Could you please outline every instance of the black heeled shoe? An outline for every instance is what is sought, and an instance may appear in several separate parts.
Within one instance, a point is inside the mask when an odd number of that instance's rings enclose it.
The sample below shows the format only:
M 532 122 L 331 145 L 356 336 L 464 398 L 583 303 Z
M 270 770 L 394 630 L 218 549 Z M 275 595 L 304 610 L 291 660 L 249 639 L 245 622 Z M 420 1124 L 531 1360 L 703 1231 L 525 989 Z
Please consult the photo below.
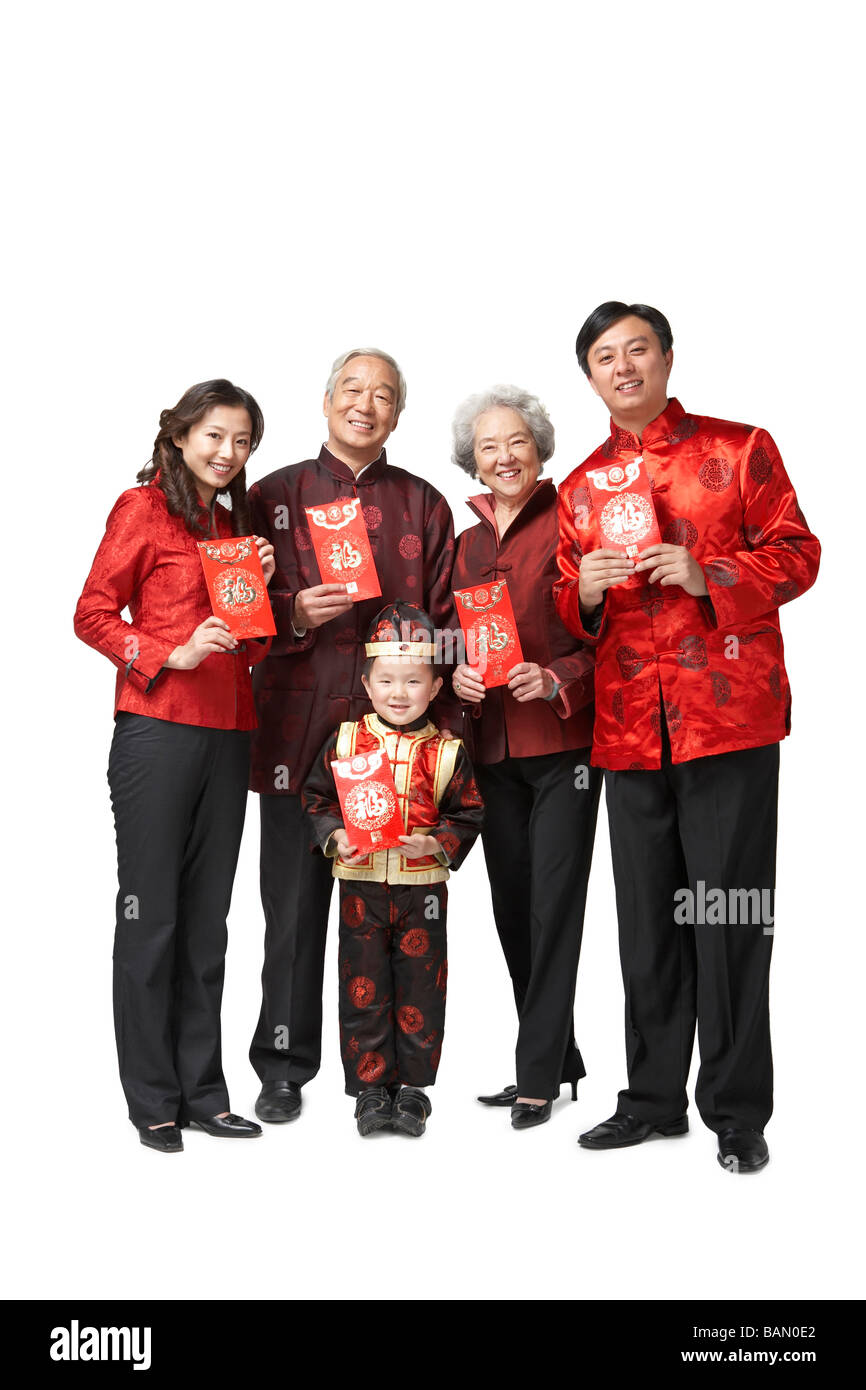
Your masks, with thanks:
M 547 1100 L 542 1105 L 526 1102 L 516 1102 L 511 1109 L 511 1123 L 513 1128 L 518 1130 L 532 1128 L 549 1120 L 552 1112 L 552 1100 Z
M 141 1143 L 145 1146 L 164 1153 L 177 1153 L 183 1151 L 183 1141 L 178 1125 L 167 1124 L 154 1128 L 142 1127 L 138 1130 Z
M 478 1102 L 487 1106 L 498 1107 L 510 1107 L 515 1103 L 518 1093 L 518 1089 L 516 1085 L 508 1085 L 499 1092 L 487 1095 L 483 1095 L 476 1097 Z
M 206 1119 L 190 1119 L 190 1125 L 195 1127 L 214 1137 L 233 1137 L 244 1138 L 261 1136 L 262 1131 L 259 1125 L 231 1112 L 224 1116 L 217 1116 Z

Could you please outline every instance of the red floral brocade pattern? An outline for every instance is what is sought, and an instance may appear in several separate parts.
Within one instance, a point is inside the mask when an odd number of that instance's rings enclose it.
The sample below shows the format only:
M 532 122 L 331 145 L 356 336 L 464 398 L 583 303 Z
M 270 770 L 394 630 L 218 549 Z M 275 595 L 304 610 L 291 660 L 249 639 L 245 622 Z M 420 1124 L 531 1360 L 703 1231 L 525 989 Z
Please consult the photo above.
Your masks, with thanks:
M 790 731 L 790 695 L 777 608 L 812 586 L 818 570 L 821 547 L 806 522 L 776 446 L 766 430 L 687 413 L 674 399 L 639 439 L 611 424 L 611 437 L 566 479 L 559 489 L 559 580 L 555 586 L 557 612 L 573 634 L 597 645 L 593 763 L 614 770 L 660 767 L 662 718 L 666 720 L 674 763 L 779 741 Z M 599 526 L 586 483 L 586 471 L 616 457 L 621 463 L 640 456 L 645 461 L 663 542 L 686 546 L 703 569 L 709 596 L 693 598 L 678 586 L 611 587 L 606 593 L 597 632 L 585 629 L 577 597 L 582 555 L 602 546 Z
M 115 504 L 76 609 L 74 624 L 77 637 L 104 654 L 118 669 L 114 708 L 174 722 L 224 729 L 250 730 L 256 723 L 249 667 L 266 656 L 269 642 L 249 641 L 231 653 L 211 653 L 195 670 L 168 670 L 163 665 L 175 647 L 185 644 L 197 626 L 213 614 L 195 537 L 188 531 L 182 519 L 169 514 L 164 492 L 154 484 L 126 490 Z M 218 503 L 214 512 L 216 530 L 219 537 L 232 535 L 229 513 Z M 120 616 L 128 608 L 132 622 Z

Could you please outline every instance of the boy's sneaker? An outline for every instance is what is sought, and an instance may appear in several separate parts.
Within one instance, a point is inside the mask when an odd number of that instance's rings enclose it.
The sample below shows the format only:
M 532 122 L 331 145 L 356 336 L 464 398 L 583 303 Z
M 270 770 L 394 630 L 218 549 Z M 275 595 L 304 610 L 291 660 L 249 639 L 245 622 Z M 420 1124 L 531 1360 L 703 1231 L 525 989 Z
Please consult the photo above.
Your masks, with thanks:
M 391 1115 L 391 1122 L 394 1129 L 411 1136 L 418 1137 L 424 1133 L 427 1119 L 432 1111 L 432 1105 L 426 1093 L 418 1087 L 404 1086 L 394 1100 Z
M 384 1085 L 365 1089 L 358 1094 L 354 1115 L 356 1119 L 358 1131 L 361 1136 L 366 1136 L 378 1130 L 390 1127 L 392 1120 L 392 1099 Z

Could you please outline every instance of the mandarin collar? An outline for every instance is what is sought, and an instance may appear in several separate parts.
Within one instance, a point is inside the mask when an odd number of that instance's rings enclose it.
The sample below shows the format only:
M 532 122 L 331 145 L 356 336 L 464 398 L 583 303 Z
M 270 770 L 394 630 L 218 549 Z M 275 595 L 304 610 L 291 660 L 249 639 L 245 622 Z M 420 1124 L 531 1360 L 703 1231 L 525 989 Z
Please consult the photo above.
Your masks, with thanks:
M 522 520 L 533 515 L 550 500 L 551 491 L 555 496 L 556 489 L 551 479 L 543 478 L 537 481 L 534 489 L 508 527 L 505 533 L 506 540 Z M 496 535 L 502 544 L 502 538 L 498 536 L 498 528 L 495 521 L 495 512 L 492 500 L 492 493 L 488 490 L 466 499 L 467 504 Z
M 429 719 L 426 713 L 408 725 L 396 726 L 375 711 L 366 716 L 375 731 L 379 733 L 395 732 L 400 734 L 426 732 L 436 733 L 435 727 Z
M 666 439 L 676 432 L 676 427 L 686 414 L 677 398 L 670 398 L 667 403 L 665 409 L 644 428 L 642 439 L 633 433 L 616 425 L 611 417 L 610 424 L 610 435 L 604 446 L 605 457 L 610 457 L 616 453 L 627 451 L 639 453 L 646 447 Z
M 361 476 L 357 477 L 346 463 L 338 459 L 323 445 L 320 451 L 318 461 L 323 466 L 334 476 L 355 486 L 363 486 L 381 479 L 388 460 L 384 448 L 376 460 L 365 467 Z

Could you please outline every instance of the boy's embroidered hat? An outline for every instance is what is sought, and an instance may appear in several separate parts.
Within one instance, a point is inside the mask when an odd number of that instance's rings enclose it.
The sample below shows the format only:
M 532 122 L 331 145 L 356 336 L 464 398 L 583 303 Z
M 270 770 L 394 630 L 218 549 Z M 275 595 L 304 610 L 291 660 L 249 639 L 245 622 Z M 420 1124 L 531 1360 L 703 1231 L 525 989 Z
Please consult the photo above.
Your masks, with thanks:
M 436 650 L 432 621 L 422 608 L 402 600 L 398 600 L 384 607 L 373 621 L 368 632 L 365 647 L 366 657 L 397 656 L 434 657 Z

